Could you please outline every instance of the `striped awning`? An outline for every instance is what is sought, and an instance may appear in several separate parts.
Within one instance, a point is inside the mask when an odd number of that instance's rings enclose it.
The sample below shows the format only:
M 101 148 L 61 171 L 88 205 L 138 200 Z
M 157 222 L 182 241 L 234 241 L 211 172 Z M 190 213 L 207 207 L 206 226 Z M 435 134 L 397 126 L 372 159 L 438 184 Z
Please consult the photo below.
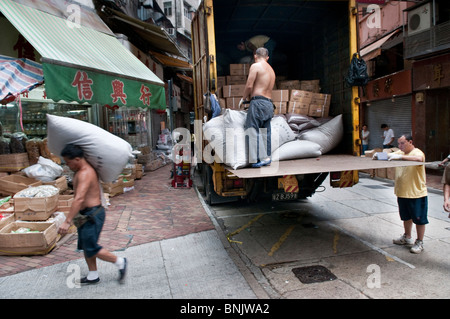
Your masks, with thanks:
M 0 102 L 10 96 L 13 97 L 25 91 L 30 90 L 39 84 L 43 83 L 43 70 L 40 64 L 31 60 L 23 58 L 19 59 L 2 55 L 0 55 Z
M 0 5 L 0 11 L 42 56 L 44 76 L 47 96 L 56 101 L 64 100 L 68 102 L 75 101 L 82 103 L 99 104 L 114 106 L 128 106 L 166 109 L 164 83 L 148 68 L 113 36 L 49 13 L 19 3 L 11 0 L 1 0 Z

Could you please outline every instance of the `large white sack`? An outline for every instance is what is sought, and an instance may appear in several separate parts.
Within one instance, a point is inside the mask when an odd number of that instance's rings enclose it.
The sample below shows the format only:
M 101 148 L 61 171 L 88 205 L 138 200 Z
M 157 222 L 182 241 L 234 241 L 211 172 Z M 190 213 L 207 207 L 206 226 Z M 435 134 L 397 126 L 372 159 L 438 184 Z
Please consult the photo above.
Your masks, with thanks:
M 320 150 L 321 146 L 318 144 L 310 141 L 302 140 L 295 140 L 286 143 L 281 146 L 276 150 L 272 154 L 272 161 L 278 161 L 294 159 L 306 158 L 317 157 L 322 154 Z
M 288 142 L 295 140 L 296 136 L 294 132 L 288 124 L 285 118 L 277 116 L 272 118 L 271 123 L 271 147 L 272 153 L 279 147 Z
M 50 151 L 56 155 L 61 156 L 61 152 L 66 144 L 74 144 L 79 146 L 83 149 L 87 161 L 92 165 L 103 182 L 112 182 L 118 177 L 129 160 L 132 156 L 132 148 L 130 144 L 121 138 L 116 136 L 97 126 L 80 120 L 52 115 L 47 114 L 47 122 L 48 146 Z
M 247 112 L 228 109 L 226 109 L 223 115 L 224 119 L 225 139 L 225 158 L 224 160 L 225 164 L 233 168 L 233 169 L 242 168 L 249 164 L 248 153 L 245 142 L 246 142 L 246 136 L 244 128 L 247 114 Z
M 203 133 L 204 137 L 209 143 L 203 152 L 203 159 L 208 163 L 213 163 L 214 159 L 211 155 L 212 153 L 211 149 L 214 150 L 216 162 L 224 163 L 225 143 L 224 134 L 225 130 L 224 125 L 224 116 L 220 115 L 211 119 L 203 125 Z
M 330 151 L 339 144 L 343 137 L 343 124 L 342 115 L 338 115 L 331 120 L 314 129 L 311 129 L 300 134 L 298 138 L 301 140 L 305 140 L 317 143 L 321 146 L 321 151 L 323 155 Z

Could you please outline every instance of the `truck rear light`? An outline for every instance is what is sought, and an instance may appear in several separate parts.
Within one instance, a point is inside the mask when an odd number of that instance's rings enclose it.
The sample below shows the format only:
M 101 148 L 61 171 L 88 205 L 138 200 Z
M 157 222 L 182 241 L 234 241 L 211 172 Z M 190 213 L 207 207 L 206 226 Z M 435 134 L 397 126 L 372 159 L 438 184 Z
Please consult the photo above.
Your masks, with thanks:
M 330 176 L 332 180 L 339 180 L 341 177 L 341 172 L 331 172 Z
M 233 181 L 233 186 L 236 188 L 242 188 L 244 183 L 243 184 L 243 179 L 237 179 Z

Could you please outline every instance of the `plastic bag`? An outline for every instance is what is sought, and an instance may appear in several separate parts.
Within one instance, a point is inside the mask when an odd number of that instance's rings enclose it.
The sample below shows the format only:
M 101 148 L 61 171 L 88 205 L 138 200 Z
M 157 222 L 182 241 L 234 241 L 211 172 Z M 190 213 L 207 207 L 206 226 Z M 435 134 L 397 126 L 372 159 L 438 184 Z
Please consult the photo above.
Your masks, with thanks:
M 28 167 L 23 170 L 27 177 L 34 178 L 46 182 L 52 181 L 61 176 L 63 172 L 63 168 L 52 161 L 41 156 L 40 156 L 37 164 L 32 165 Z

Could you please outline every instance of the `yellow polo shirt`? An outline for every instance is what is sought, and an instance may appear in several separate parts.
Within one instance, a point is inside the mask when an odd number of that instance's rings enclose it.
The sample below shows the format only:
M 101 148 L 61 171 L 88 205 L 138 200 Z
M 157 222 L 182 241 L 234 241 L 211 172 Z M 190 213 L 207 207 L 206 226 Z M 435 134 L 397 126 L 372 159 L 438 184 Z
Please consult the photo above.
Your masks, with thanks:
M 417 166 L 397 167 L 395 177 L 395 185 L 394 192 L 397 197 L 406 198 L 419 198 L 427 196 L 426 178 L 425 167 L 424 165 Z M 423 152 L 418 148 L 414 148 L 410 153 L 406 154 L 401 151 L 394 152 L 398 154 L 413 156 L 422 156 L 425 162 L 425 156 Z

